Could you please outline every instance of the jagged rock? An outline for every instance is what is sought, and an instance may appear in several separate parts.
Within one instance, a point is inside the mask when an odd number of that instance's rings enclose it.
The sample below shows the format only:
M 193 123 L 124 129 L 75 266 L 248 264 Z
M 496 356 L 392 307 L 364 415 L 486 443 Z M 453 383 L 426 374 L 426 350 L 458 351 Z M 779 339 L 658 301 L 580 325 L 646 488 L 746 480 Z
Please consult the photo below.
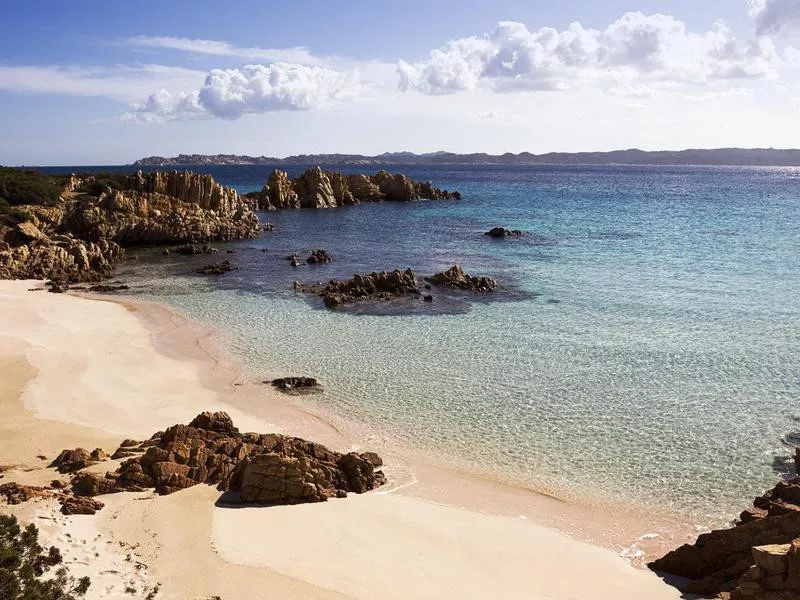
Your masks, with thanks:
M 378 455 L 340 454 L 329 450 L 323 446 L 297 438 L 274 434 L 240 433 L 227 414 L 206 412 L 199 415 L 188 425 L 176 425 L 150 438 L 152 443 L 143 455 L 129 458 L 114 472 L 101 475 L 82 472 L 72 479 L 75 494 L 91 496 L 120 491 L 154 488 L 162 495 L 202 483 L 217 485 L 220 490 L 238 492 L 242 502 L 292 503 L 318 501 L 352 492 L 360 493 L 382 485 L 386 481 L 383 473 L 374 469 L 380 461 Z
M 200 274 L 211 275 L 220 275 L 234 270 L 238 270 L 238 267 L 226 259 L 222 262 L 206 265 L 196 270 L 196 272 Z
M 436 285 L 458 288 L 479 292 L 492 292 L 497 288 L 497 284 L 495 280 L 489 277 L 467 275 L 459 265 L 455 265 L 446 271 L 438 273 L 426 279 Z
M 104 507 L 103 503 L 92 498 L 84 497 L 69 496 L 61 500 L 61 512 L 65 515 L 92 515 Z
M 197 245 L 199 244 L 185 244 L 175 248 L 174 252 L 183 255 L 205 255 L 217 253 L 218 250 L 207 244 Z
M 494 227 L 489 231 L 484 234 L 496 238 L 523 236 L 523 232 L 520 230 L 510 230 L 503 227 Z
M 270 382 L 272 386 L 280 390 L 285 391 L 319 389 L 318 381 L 314 378 L 308 377 L 287 377 L 275 379 Z
M 64 449 L 50 465 L 50 467 L 54 467 L 59 473 L 73 473 L 80 470 L 103 461 L 108 460 L 108 456 L 101 448 L 96 448 L 91 452 L 82 448 Z
M 130 286 L 123 284 L 116 285 L 100 284 L 89 286 L 88 290 L 89 292 L 102 293 L 107 293 L 128 290 Z
M 332 259 L 330 255 L 323 249 L 315 249 L 311 251 L 310 256 L 306 260 L 307 264 L 331 263 Z
M 384 200 L 406 201 L 422 199 L 459 199 L 461 194 L 436 188 L 429 182 L 416 182 L 402 174 L 393 175 L 383 171 L 371 177 L 363 175 L 351 175 L 345 176 L 337 172 L 325 172 L 318 166 L 308 170 L 298 177 L 289 180 L 288 174 L 276 169 L 270 175 L 260 194 L 256 195 L 259 207 L 266 210 L 272 210 L 290 208 L 327 208 L 345 206 L 362 202 L 376 202 Z
M 390 272 L 374 272 L 368 275 L 356 275 L 352 278 L 347 280 L 331 280 L 326 284 L 305 284 L 295 285 L 296 290 L 308 293 L 315 293 L 321 296 L 328 307 L 333 308 L 341 305 L 364 300 L 385 299 L 390 299 L 409 294 L 420 295 L 416 274 L 410 268 L 405 271 L 397 270 Z
M 97 243 L 83 241 L 70 238 L 68 242 L 39 239 L 20 246 L 10 246 L 5 250 L 0 252 L 0 279 L 48 279 L 61 282 L 71 282 L 96 281 L 110 276 L 114 263 L 122 257 L 124 253 L 116 243 L 102 240 Z

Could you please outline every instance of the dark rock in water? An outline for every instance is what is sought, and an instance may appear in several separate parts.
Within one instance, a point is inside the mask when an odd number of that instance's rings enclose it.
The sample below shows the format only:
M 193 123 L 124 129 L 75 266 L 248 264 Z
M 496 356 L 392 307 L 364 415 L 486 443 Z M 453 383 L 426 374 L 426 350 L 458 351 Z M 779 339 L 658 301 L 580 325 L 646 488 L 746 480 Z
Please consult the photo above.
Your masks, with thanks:
M 238 270 L 238 266 L 236 266 L 227 259 L 221 262 L 210 264 L 196 270 L 197 273 L 208 275 L 220 275 L 234 270 Z
M 297 267 L 301 266 L 301 262 L 300 257 L 299 255 L 295 253 L 287 257 L 292 267 Z
M 323 249 L 313 249 L 309 257 L 306 261 L 309 264 L 327 263 L 331 263 L 332 259 L 330 255 Z
M 170 250 L 167 248 L 166 248 L 162 251 L 162 255 L 165 256 L 170 256 Z
M 358 301 L 369 300 L 386 300 L 410 294 L 419 295 L 420 291 L 416 274 L 410 269 L 403 271 L 398 269 L 391 272 L 374 272 L 368 275 L 356 275 L 352 278 L 347 280 L 332 280 L 325 284 L 310 284 L 295 286 L 296 290 L 309 293 L 315 293 L 321 296 L 328 307 L 333 308 Z
M 427 279 L 433 284 L 443 286 L 462 289 L 479 292 L 493 292 L 497 287 L 497 282 L 489 277 L 467 275 L 459 265 L 455 265 L 446 271 L 438 273 Z
M 136 255 L 128 255 L 124 258 L 127 260 L 133 261 L 137 261 L 138 260 L 138 256 Z
M 270 382 L 272 386 L 283 391 L 300 390 L 319 389 L 319 383 L 315 378 L 307 377 L 287 377 L 273 380 Z
M 234 250 L 226 250 L 226 254 L 234 254 L 237 252 Z
M 182 255 L 205 255 L 217 253 L 217 250 L 211 246 L 207 244 L 198 245 L 194 244 L 185 244 L 176 248 L 175 247 L 175 252 Z
M 168 494 L 199 484 L 215 484 L 220 491 L 239 492 L 230 498 L 230 502 L 268 504 L 290 504 L 325 501 L 332 497 L 344 497 L 349 492 L 362 493 L 383 485 L 385 481 L 385 475 L 374 467 L 382 462 L 376 454 L 341 454 L 302 439 L 275 434 L 240 433 L 227 414 L 206 412 L 200 415 L 188 425 L 175 425 L 153 436 L 144 454 L 127 460 L 115 471 L 103 475 L 83 472 L 73 478 L 72 484 L 76 494 L 92 496 L 123 491 L 142 491 L 153 487 L 160 494 Z
M 510 230 L 503 227 L 494 227 L 489 231 L 484 234 L 496 238 L 523 236 L 523 232 L 520 230 Z
M 76 496 L 70 496 L 65 498 L 61 502 L 61 512 L 65 515 L 93 515 L 104 507 L 103 503 L 93 498 Z
M 270 223 L 265 223 L 262 228 L 262 231 L 267 232 L 271 232 L 275 230 L 274 224 Z
M 425 295 L 422 299 L 426 302 L 432 302 L 433 300 L 433 296 L 431 295 Z
M 107 293 L 128 290 L 130 286 L 123 284 L 117 285 L 99 284 L 89 286 L 88 290 L 89 292 L 102 293 Z
M 648 565 L 652 570 L 689 579 L 680 589 L 686 593 L 708 596 L 729 593 L 731 600 L 781 598 L 800 598 L 800 477 L 779 483 L 754 501 L 752 508 L 745 510 L 732 528 L 701 534 L 693 545 L 686 544 Z M 781 592 L 785 595 L 769 595 L 768 591 Z M 800 462 L 800 450 L 796 459 Z

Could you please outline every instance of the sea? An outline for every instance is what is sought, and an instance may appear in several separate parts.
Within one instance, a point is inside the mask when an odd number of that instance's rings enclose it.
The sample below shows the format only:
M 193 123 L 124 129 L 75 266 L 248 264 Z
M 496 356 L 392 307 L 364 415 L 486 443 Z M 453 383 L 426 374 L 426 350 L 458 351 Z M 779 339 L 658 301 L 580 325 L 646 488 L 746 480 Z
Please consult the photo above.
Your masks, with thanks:
M 314 376 L 324 384 L 324 392 L 300 400 L 370 427 L 398 443 L 481 473 L 574 498 L 632 502 L 684 514 L 718 517 L 736 514 L 787 472 L 800 431 L 800 168 L 600 166 L 397 166 L 386 168 L 463 194 L 461 200 L 368 204 L 325 210 L 288 210 L 259 214 L 275 228 L 258 239 L 215 245 L 221 253 L 212 257 L 162 256 L 161 249 L 131 249 L 138 259 L 121 264 L 117 278 L 130 283 L 133 296 L 166 304 L 190 318 L 217 328 L 220 342 L 253 380 L 292 375 Z M 456 264 L 472 274 L 495 277 L 501 289 L 493 295 L 432 290 L 433 303 L 415 298 L 330 311 L 317 297 L 294 292 L 293 282 L 325 281 L 374 271 L 412 268 L 421 279 Z M 270 166 L 189 166 L 243 192 L 262 189 Z M 334 263 L 291 268 L 287 255 L 327 249 Z M 215 278 L 195 274 L 198 265 L 229 258 L 240 269 Z M 521 238 L 494 239 L 483 234 L 496 225 L 525 231 Z M 46 171 L 126 170 L 131 167 L 65 167 Z M 335 167 L 342 172 L 374 172 L 376 167 Z M 305 168 L 286 168 L 293 177 Z

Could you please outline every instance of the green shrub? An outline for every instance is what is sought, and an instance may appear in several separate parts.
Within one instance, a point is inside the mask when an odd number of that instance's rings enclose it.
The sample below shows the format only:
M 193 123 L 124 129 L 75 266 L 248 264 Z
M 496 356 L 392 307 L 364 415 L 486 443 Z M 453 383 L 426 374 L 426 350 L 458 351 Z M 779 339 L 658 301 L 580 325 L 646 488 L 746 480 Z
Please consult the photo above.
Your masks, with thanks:
M 49 571 L 64 562 L 60 552 L 55 546 L 46 551 L 38 544 L 38 530 L 32 523 L 22 529 L 14 516 L 0 515 L 0 598 L 7 600 L 75 600 L 84 597 L 90 585 L 88 576 L 77 580 L 70 576 L 66 568 L 59 566 L 52 575 Z
M 57 204 L 61 189 L 55 178 L 33 170 L 26 170 L 4 167 L 0 167 L 0 201 L 13 206 L 29 204 L 51 206 Z

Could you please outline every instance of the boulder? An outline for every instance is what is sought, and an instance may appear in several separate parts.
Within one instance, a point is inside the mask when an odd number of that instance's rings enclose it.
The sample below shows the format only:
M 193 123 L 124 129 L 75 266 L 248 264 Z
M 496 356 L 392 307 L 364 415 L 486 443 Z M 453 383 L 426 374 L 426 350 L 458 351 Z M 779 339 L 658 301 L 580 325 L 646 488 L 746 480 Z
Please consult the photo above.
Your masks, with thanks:
M 216 263 L 214 263 L 198 268 L 196 272 L 200 274 L 209 275 L 220 275 L 231 271 L 238 270 L 238 267 L 226 259 L 226 260 Z
M 82 448 L 64 449 L 50 465 L 61 473 L 73 473 L 100 462 L 107 460 L 109 457 L 102 449 L 98 448 L 90 452 Z
M 507 229 L 503 227 L 495 227 L 485 233 L 485 235 L 496 238 L 515 237 L 522 236 L 523 232 L 520 230 L 513 230 Z
M 352 278 L 347 280 L 331 280 L 326 284 L 295 284 L 295 289 L 302 292 L 319 294 L 330 309 L 342 305 L 365 300 L 386 300 L 410 294 L 420 295 L 418 280 L 413 270 L 409 268 L 405 271 L 397 269 L 390 272 L 376 272 L 366 275 L 356 275 Z
M 432 276 L 426 279 L 436 285 L 463 289 L 478 292 L 493 292 L 497 287 L 497 282 L 489 277 L 467 275 L 459 265 L 455 265 L 449 269 Z
M 182 255 L 193 255 L 212 254 L 217 253 L 217 250 L 208 244 L 197 245 L 199 244 L 184 244 L 174 249 L 175 252 Z M 170 251 L 166 250 L 168 256 L 169 252 Z
M 323 249 L 315 249 L 311 251 L 310 256 L 306 259 L 306 263 L 310 264 L 331 263 L 332 259 L 330 255 Z
M 76 496 L 69 496 L 61 500 L 61 512 L 65 515 L 92 515 L 104 507 L 103 503 L 92 498 Z
M 316 390 L 320 387 L 318 382 L 315 378 L 307 377 L 286 377 L 284 378 L 275 379 L 270 382 L 272 386 L 282 391 L 309 390 Z

